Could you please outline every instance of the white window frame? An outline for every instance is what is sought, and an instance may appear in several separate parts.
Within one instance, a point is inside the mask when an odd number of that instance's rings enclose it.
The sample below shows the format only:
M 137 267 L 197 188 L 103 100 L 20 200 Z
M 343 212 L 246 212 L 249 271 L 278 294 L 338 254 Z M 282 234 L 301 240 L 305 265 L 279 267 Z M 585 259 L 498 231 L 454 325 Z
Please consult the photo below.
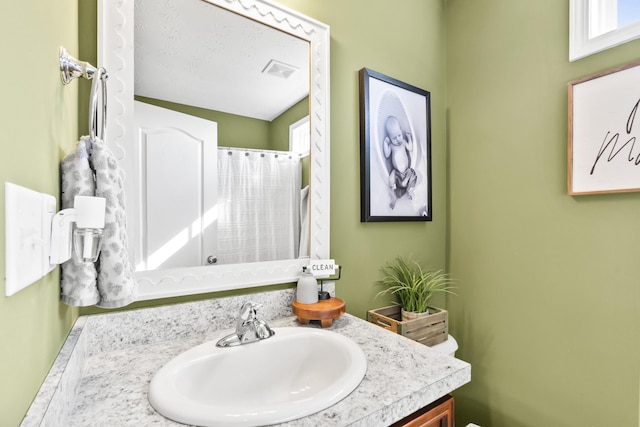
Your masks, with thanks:
M 301 159 L 310 155 L 310 118 L 307 114 L 307 116 L 297 121 L 289 126 L 289 151 L 299 154 Z
M 593 33 L 590 28 L 593 25 L 599 26 L 596 16 L 599 14 L 590 12 L 598 7 L 597 5 L 591 6 L 591 2 L 603 1 L 601 0 L 570 0 L 570 45 L 569 60 L 574 61 L 604 50 L 617 46 L 635 39 L 640 38 L 640 20 L 620 28 L 618 28 L 595 37 L 588 36 Z M 591 18 L 592 14 L 597 23 L 593 23 Z M 616 6 L 616 27 L 617 25 L 617 4 Z M 605 14 L 608 14 L 605 7 Z
M 617 29 L 617 10 L 618 0 L 589 0 L 589 38 L 592 39 L 606 33 Z

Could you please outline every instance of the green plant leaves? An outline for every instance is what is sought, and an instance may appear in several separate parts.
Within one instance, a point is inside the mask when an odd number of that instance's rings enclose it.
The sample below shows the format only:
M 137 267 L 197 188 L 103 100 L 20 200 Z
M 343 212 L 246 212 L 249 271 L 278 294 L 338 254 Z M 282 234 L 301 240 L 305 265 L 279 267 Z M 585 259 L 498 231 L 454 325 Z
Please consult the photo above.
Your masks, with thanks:
M 442 292 L 454 294 L 452 291 L 454 282 L 443 270 L 425 269 L 417 262 L 411 259 L 407 260 L 399 256 L 393 261 L 389 262 L 380 269 L 383 274 L 383 278 L 375 283 L 387 288 L 378 293 L 376 297 L 387 294 L 391 294 L 396 296 L 404 310 L 408 311 L 422 313 L 427 311 L 431 297 L 438 292 Z

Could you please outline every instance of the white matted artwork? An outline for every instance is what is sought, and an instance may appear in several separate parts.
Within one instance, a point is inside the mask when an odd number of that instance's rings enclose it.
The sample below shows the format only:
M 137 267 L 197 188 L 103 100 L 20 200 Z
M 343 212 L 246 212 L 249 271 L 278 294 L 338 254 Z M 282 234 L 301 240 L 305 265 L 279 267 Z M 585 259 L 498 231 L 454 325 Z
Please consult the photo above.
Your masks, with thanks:
M 635 123 L 637 110 L 640 103 L 640 61 L 570 82 L 568 86 L 569 127 L 568 132 L 568 195 L 578 195 L 629 192 L 640 192 L 640 144 L 637 140 L 640 128 Z
M 431 93 L 365 68 L 360 71 L 361 117 L 361 222 L 400 221 L 430 221 L 432 217 L 431 201 L 430 128 L 430 94 Z

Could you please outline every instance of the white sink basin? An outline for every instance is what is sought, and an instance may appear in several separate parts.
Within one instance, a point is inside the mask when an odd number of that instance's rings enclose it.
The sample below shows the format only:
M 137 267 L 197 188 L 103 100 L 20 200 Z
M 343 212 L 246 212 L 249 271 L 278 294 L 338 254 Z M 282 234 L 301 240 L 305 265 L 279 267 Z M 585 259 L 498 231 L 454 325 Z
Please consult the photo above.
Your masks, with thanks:
M 216 340 L 199 345 L 177 356 L 160 369 L 151 381 L 148 400 L 158 412 L 168 418 L 182 423 L 203 426 L 254 426 L 280 423 L 303 417 L 322 410 L 340 401 L 353 391 L 361 381 L 366 371 L 366 359 L 360 347 L 350 339 L 331 331 L 300 327 L 274 328 L 276 334 L 271 338 L 235 347 L 216 348 Z

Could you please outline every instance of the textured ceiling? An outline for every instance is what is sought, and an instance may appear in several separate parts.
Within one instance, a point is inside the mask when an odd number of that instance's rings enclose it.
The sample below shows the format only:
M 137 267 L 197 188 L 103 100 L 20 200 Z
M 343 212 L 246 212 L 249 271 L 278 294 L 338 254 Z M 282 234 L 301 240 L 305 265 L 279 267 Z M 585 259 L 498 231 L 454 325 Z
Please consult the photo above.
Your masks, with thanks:
M 272 120 L 309 94 L 309 44 L 305 41 L 200 0 L 135 0 L 135 94 L 142 96 L 266 120 Z M 262 71 L 270 68 L 270 73 Z

